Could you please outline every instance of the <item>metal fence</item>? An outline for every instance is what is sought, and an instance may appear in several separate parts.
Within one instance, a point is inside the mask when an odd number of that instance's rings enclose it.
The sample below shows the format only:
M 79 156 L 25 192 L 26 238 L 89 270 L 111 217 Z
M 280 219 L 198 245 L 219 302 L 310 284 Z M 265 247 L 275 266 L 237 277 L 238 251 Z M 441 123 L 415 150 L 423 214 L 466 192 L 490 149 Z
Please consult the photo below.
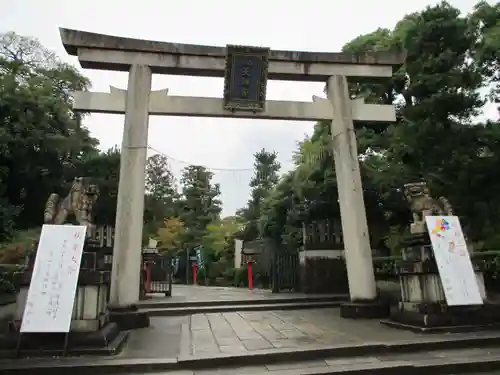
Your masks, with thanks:
M 156 253 L 143 253 L 143 263 L 144 267 L 143 272 L 143 282 L 145 293 L 160 293 L 166 296 L 171 296 L 172 292 L 173 267 L 172 262 L 172 257 Z

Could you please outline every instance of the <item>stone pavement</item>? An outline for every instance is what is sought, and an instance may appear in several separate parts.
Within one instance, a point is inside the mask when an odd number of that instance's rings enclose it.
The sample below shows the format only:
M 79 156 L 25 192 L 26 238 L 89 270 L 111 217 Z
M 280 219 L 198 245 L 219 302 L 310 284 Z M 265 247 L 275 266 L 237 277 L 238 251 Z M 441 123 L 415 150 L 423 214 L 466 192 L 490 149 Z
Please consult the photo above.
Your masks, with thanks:
M 327 298 L 330 296 L 339 296 L 337 295 L 319 294 L 321 295 L 298 293 L 273 293 L 269 290 L 257 289 L 250 290 L 245 288 L 227 287 L 214 287 L 174 284 L 172 287 L 172 297 L 165 297 L 162 295 L 153 295 L 153 298 L 138 302 L 145 307 L 149 304 L 159 303 L 157 302 L 166 303 L 193 302 L 199 302 L 218 301 L 222 302 L 240 300 L 275 300 L 295 298 L 311 298 L 322 297 Z
M 189 316 L 181 316 L 177 317 L 166 317 L 158 318 L 154 317 L 150 318 L 150 327 L 131 331 L 128 340 L 124 349 L 118 356 L 108 358 L 116 358 L 120 357 L 133 358 L 177 358 L 180 354 L 180 349 L 183 341 L 182 334 L 183 330 L 182 328 L 188 326 L 189 322 Z
M 470 334 L 438 334 L 426 335 L 393 329 L 382 325 L 376 320 L 347 320 L 340 317 L 338 308 L 283 311 L 266 311 L 211 313 L 177 317 L 151 317 L 151 327 L 131 332 L 129 341 L 119 358 L 166 358 L 207 357 L 234 354 L 240 355 L 289 349 L 314 349 L 327 347 L 374 343 L 412 342 L 417 341 L 424 342 L 444 339 L 470 337 Z
M 372 342 L 388 342 L 408 340 L 423 339 L 422 335 L 393 329 L 383 326 L 377 321 L 358 321 L 341 319 L 338 308 L 326 309 L 279 311 L 237 312 L 198 314 L 190 316 L 190 345 L 183 345 L 191 352 L 182 354 L 200 356 L 206 356 L 222 354 L 243 354 L 262 349 L 296 349 L 315 348 Z M 424 339 L 435 338 L 442 338 L 444 335 L 427 335 Z

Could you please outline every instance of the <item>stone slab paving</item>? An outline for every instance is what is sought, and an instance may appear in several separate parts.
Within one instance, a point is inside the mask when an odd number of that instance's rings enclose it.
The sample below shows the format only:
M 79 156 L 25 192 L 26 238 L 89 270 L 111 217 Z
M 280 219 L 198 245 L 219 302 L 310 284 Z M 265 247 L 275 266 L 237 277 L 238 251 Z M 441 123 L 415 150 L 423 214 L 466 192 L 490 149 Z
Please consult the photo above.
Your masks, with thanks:
M 382 325 L 376 320 L 347 320 L 340 317 L 338 309 L 334 308 L 320 309 L 281 311 L 261 311 L 194 314 L 189 317 L 189 333 L 183 338 L 189 340 L 189 345 L 184 342 L 181 356 L 196 356 L 204 357 L 225 354 L 248 354 L 257 352 L 261 350 L 284 349 L 310 349 L 343 345 L 382 342 L 386 343 L 441 340 L 452 338 L 453 334 L 440 334 L 424 335 L 390 328 Z M 454 334 L 459 337 L 467 337 L 462 334 Z
M 189 323 L 189 316 L 181 316 L 179 317 L 158 318 L 154 317 L 150 317 L 150 327 L 131 331 L 128 340 L 124 349 L 119 355 L 109 358 L 176 358 L 180 353 L 183 341 L 182 334 L 182 327 Z
M 231 287 L 214 287 L 187 285 L 182 285 L 174 284 L 172 287 L 172 297 L 166 297 L 159 294 L 154 296 L 150 299 L 139 302 L 139 305 L 145 306 L 159 302 L 164 303 L 193 302 L 217 301 L 252 300 L 263 300 L 261 299 L 275 300 L 295 298 L 312 298 L 321 297 L 328 298 L 328 296 L 339 296 L 335 295 L 321 294 L 321 295 L 298 293 L 273 293 L 268 290 L 258 289 L 248 290 L 250 289 Z

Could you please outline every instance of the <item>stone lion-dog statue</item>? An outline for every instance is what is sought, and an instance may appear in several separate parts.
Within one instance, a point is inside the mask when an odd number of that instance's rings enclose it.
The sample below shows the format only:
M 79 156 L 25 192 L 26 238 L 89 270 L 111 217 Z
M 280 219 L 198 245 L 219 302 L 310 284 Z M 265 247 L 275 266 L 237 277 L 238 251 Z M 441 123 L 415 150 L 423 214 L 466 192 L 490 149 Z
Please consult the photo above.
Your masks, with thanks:
M 406 198 L 410 204 L 411 211 L 413 216 L 413 222 L 411 225 L 411 233 L 425 233 L 425 216 L 453 216 L 453 210 L 451 205 L 445 197 L 441 197 L 437 199 L 432 198 L 429 187 L 426 182 L 417 182 L 415 183 L 409 183 L 404 185 L 404 193 Z
M 71 188 L 67 196 L 62 199 L 57 193 L 52 193 L 49 197 L 46 204 L 44 212 L 44 224 L 64 224 L 72 214 L 74 216 L 79 225 L 92 226 L 92 209 L 99 196 L 99 190 L 98 186 L 90 183 L 90 178 L 84 177 L 76 177 L 73 181 Z

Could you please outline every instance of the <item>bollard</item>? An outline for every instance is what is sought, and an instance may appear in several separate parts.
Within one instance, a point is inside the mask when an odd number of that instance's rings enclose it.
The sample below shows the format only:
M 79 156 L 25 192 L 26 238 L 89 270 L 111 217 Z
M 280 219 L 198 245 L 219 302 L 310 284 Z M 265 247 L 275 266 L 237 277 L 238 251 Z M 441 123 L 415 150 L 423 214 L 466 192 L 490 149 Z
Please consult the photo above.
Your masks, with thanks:
M 146 263 L 146 293 L 151 293 L 151 263 L 152 262 L 148 261 Z
M 253 266 L 252 262 L 249 262 L 248 265 L 248 286 L 251 291 L 253 288 L 253 272 L 252 270 Z
M 197 283 L 197 272 L 198 266 L 196 263 L 192 265 L 193 271 L 193 285 L 196 285 Z

